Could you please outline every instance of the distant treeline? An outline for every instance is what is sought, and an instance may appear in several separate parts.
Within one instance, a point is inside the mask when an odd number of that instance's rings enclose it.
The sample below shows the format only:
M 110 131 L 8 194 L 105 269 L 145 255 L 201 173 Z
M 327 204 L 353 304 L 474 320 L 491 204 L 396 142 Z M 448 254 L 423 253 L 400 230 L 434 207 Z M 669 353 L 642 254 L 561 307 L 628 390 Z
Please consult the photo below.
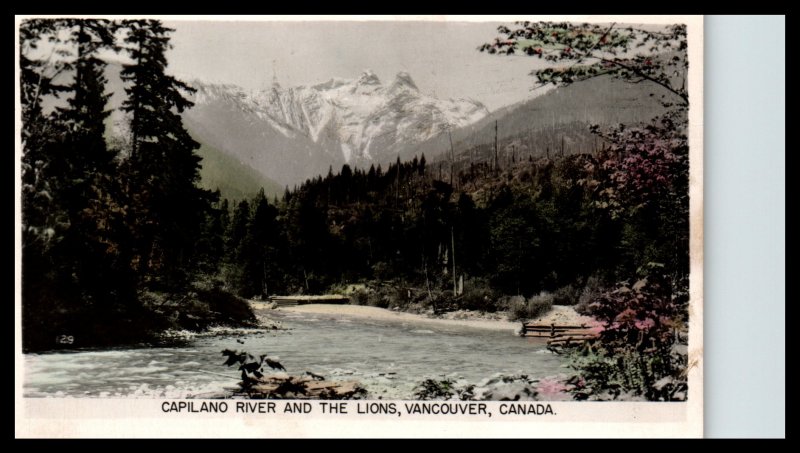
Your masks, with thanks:
M 679 202 L 668 196 L 643 203 L 627 216 L 612 207 L 601 192 L 599 180 L 609 178 L 613 170 L 600 165 L 605 158 L 585 153 L 551 159 L 526 159 L 501 169 L 488 162 L 474 163 L 456 176 L 453 185 L 439 179 L 438 169 L 428 167 L 425 157 L 392 164 L 384 171 L 379 165 L 366 171 L 345 166 L 339 172 L 311 179 L 272 202 L 262 195 L 237 203 L 230 219 L 226 200 L 220 206 L 219 232 L 224 235 L 224 278 L 240 295 L 249 297 L 288 292 L 322 292 L 333 285 L 389 279 L 419 288 L 456 289 L 453 274 L 468 281 L 485 281 L 500 294 L 529 296 L 573 284 L 583 285 L 590 275 L 610 284 L 637 274 L 637 270 L 649 263 L 663 264 L 667 272 L 677 277 L 688 275 L 688 203 L 686 175 L 676 175 L 671 181 L 682 184 L 669 190 L 684 201 Z

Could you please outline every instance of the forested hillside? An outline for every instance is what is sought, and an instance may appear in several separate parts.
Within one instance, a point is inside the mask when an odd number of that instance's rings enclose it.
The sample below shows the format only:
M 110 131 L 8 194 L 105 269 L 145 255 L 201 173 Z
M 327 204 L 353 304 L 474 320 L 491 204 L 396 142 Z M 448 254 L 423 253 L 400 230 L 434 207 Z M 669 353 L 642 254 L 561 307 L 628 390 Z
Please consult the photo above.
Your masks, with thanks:
M 287 292 L 324 292 L 332 286 L 372 281 L 394 281 L 398 287 L 419 289 L 424 297 L 448 291 L 458 306 L 462 289 L 468 300 L 460 304 L 472 308 L 496 310 L 497 295 L 531 295 L 570 286 L 578 295 L 591 277 L 597 286 L 614 284 L 649 263 L 662 263 L 678 279 L 688 276 L 688 218 L 672 216 L 673 205 L 686 203 L 687 178 L 671 179 L 664 188 L 674 196 L 648 204 L 629 217 L 618 215 L 607 196 L 612 187 L 601 187 L 613 171 L 606 167 L 611 152 L 601 148 L 595 153 L 552 158 L 524 159 L 503 168 L 493 168 L 490 162 L 480 161 L 455 175 L 451 185 L 448 171 L 440 179 L 438 169 L 429 167 L 424 157 L 390 165 L 385 171 L 379 166 L 365 171 L 344 166 L 341 171 L 310 180 L 293 191 L 287 191 L 277 204 L 262 196 L 236 205 L 226 240 L 228 269 L 239 278 L 238 292 L 248 297 Z M 671 163 L 670 170 L 679 170 L 686 162 L 682 160 Z M 491 302 L 481 300 L 489 293 Z M 479 300 L 469 299 L 480 292 Z
M 257 193 L 263 188 L 270 197 L 283 193 L 283 188 L 275 182 L 262 175 L 251 167 L 241 162 L 221 151 L 200 141 L 200 146 L 196 152 L 201 159 L 200 178 L 199 187 L 213 191 L 219 190 L 221 197 L 236 200 L 240 200 L 251 197 Z

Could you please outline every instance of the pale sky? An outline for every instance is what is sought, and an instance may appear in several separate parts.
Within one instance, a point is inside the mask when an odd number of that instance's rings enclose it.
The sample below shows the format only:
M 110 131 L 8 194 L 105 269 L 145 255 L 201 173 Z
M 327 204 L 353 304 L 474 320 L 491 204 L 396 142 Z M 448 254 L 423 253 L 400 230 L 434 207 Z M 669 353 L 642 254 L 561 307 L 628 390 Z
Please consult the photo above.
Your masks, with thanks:
M 376 73 L 383 84 L 390 84 L 398 71 L 407 71 L 422 92 L 442 98 L 470 98 L 483 102 L 490 111 L 540 93 L 544 90 L 530 91 L 535 85 L 535 77 L 528 75 L 532 69 L 543 67 L 543 61 L 531 57 L 490 55 L 476 50 L 479 45 L 494 39 L 498 23 L 430 22 L 282 22 L 163 21 L 166 25 L 176 30 L 172 35 L 173 48 L 168 55 L 170 71 L 184 78 L 195 77 L 205 81 L 231 83 L 250 89 L 262 89 L 271 86 L 274 68 L 280 84 L 284 87 L 322 83 L 333 77 L 355 79 L 367 68 Z

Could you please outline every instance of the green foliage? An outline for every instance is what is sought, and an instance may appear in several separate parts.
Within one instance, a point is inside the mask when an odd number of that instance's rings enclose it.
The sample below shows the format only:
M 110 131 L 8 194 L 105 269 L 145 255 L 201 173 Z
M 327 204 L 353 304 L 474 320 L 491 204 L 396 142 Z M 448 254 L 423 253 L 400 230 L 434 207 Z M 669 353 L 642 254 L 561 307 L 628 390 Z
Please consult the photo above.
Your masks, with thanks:
M 210 312 L 219 314 L 214 317 L 212 322 L 218 325 L 239 326 L 243 325 L 256 326 L 257 321 L 247 301 L 237 297 L 230 293 L 223 290 L 219 285 L 215 285 L 207 289 L 196 289 L 197 298 L 209 305 L 207 309 L 202 311 L 206 313 Z
M 559 288 L 553 292 L 552 296 L 553 304 L 556 305 L 576 305 L 578 302 L 583 289 L 578 286 L 571 284 Z
M 542 245 L 542 230 L 538 228 L 539 213 L 534 199 L 521 193 L 514 193 L 511 188 L 505 186 L 498 196 L 494 198 L 491 210 L 489 225 L 490 235 L 490 258 L 494 265 L 493 283 L 509 293 L 530 293 L 537 289 L 539 281 L 531 278 L 531 274 L 538 276 L 544 272 L 544 260 L 540 260 Z
M 688 105 L 688 92 L 685 73 L 688 66 L 686 25 L 680 24 L 668 26 L 660 30 L 618 25 L 615 23 L 608 25 L 524 21 L 515 23 L 515 28 L 500 26 L 497 31 L 505 38 L 496 38 L 493 42 L 480 45 L 479 50 L 494 54 L 510 55 L 520 53 L 545 60 L 552 63 L 561 63 L 565 66 L 548 67 L 532 72 L 541 84 L 566 85 L 607 74 L 632 83 L 646 81 L 662 86 L 674 94 L 682 105 Z
M 192 291 L 190 283 L 202 272 L 214 273 L 222 252 L 222 235 L 228 224 L 221 208 L 215 204 L 215 195 L 197 188 L 199 158 L 192 152 L 197 145 L 183 128 L 179 113 L 192 105 L 181 94 L 191 91 L 185 84 L 164 73 L 170 30 L 153 20 L 115 22 L 101 19 L 30 19 L 20 23 L 21 102 L 23 111 L 23 157 L 22 161 L 23 203 L 23 345 L 26 350 L 53 348 L 56 335 L 69 335 L 75 339 L 74 346 L 104 345 L 148 339 L 154 331 L 174 326 L 172 314 L 149 304 L 147 293 L 190 293 L 208 300 L 178 305 L 178 317 L 192 325 L 214 322 L 246 322 L 250 310 L 216 290 Z M 124 66 L 121 76 L 127 83 L 123 107 L 131 119 L 131 148 L 123 151 L 107 145 L 105 134 L 110 112 L 106 108 L 111 93 L 106 92 L 105 65 L 102 53 L 129 52 L 133 62 Z M 43 108 L 44 103 L 58 105 L 52 112 Z M 54 98 L 67 95 L 60 104 Z
M 205 279 L 192 282 L 183 293 L 143 291 L 139 296 L 140 305 L 148 312 L 161 318 L 162 328 L 183 329 L 193 331 L 201 331 L 212 326 L 256 326 L 256 319 L 247 301 L 233 295 L 221 288 L 220 282 Z
M 583 351 L 573 357 L 573 363 L 585 385 L 575 390 L 576 399 L 618 399 L 623 394 L 643 397 L 648 400 L 668 399 L 686 399 L 686 355 L 678 352 L 676 332 L 682 328 L 682 315 L 687 307 L 681 299 L 673 296 L 684 282 L 672 282 L 662 274 L 653 274 L 632 284 L 626 283 L 611 291 L 605 292 L 590 304 L 591 313 L 604 324 L 596 351 Z M 648 266 L 656 269 L 662 266 Z
M 537 318 L 544 315 L 552 309 L 554 297 L 549 293 L 543 292 L 530 298 L 526 301 L 522 298 L 512 300 L 509 313 L 509 320 L 514 321 L 521 320 L 523 321 Z
M 238 370 L 241 371 L 241 379 L 240 386 L 243 391 L 248 391 L 263 378 L 265 373 L 271 368 L 274 369 L 285 370 L 285 368 L 278 362 L 271 359 L 265 355 L 256 356 L 245 351 L 240 352 L 236 350 L 225 349 L 220 353 L 227 358 L 223 365 L 230 366 L 238 365 Z M 284 397 L 287 393 L 302 394 L 306 393 L 305 385 L 302 383 L 292 383 L 288 380 L 283 384 L 295 384 L 279 386 L 272 397 L 277 398 Z
M 268 285 L 290 291 L 317 293 L 348 282 L 376 280 L 421 290 L 436 310 L 464 308 L 492 311 L 499 294 L 537 294 L 542 291 L 555 291 L 600 271 L 617 278 L 616 270 L 634 269 L 641 264 L 633 242 L 629 254 L 621 254 L 626 224 L 593 207 L 596 195 L 581 183 L 593 158 L 582 154 L 545 162 L 535 161 L 521 162 L 508 173 L 526 172 L 535 175 L 526 181 L 489 173 L 474 180 L 478 192 L 458 191 L 431 175 L 414 169 L 414 162 L 392 164 L 387 171 L 351 169 L 310 180 L 285 194 L 283 202 L 276 204 L 277 214 L 264 228 L 278 250 L 268 262 L 275 262 L 275 277 Z M 228 284 L 241 289 L 241 281 L 257 281 L 261 278 L 244 276 L 244 261 L 233 252 L 248 233 L 253 199 L 235 210 L 228 235 Z M 371 295 L 373 306 L 408 305 L 407 294 L 396 297 L 385 294 Z M 575 304 L 578 290 L 574 287 L 568 295 L 563 288 L 556 297 L 559 303 Z M 451 294 L 462 277 L 464 294 Z M 255 286 L 241 295 L 249 297 L 259 293 Z M 453 280 L 453 256 L 457 269 Z
M 101 52 L 115 49 L 112 37 L 114 25 L 106 20 L 46 19 L 24 20 L 20 29 L 21 101 L 23 112 L 22 205 L 23 219 L 23 313 L 24 347 L 29 348 L 53 347 L 52 338 L 59 334 L 73 333 L 78 344 L 86 344 L 96 327 L 107 326 L 113 332 L 122 326 L 113 316 L 123 311 L 130 319 L 140 317 L 141 313 L 135 303 L 135 277 L 129 267 L 129 255 L 125 247 L 129 235 L 124 226 L 125 209 L 120 182 L 114 179 L 116 150 L 108 149 L 104 140 L 104 120 L 110 113 L 104 109 L 109 95 L 105 92 L 104 63 L 96 56 Z M 71 95 L 64 106 L 47 113 L 42 106 L 45 99 L 65 94 Z M 37 50 L 41 46 L 55 46 L 49 58 L 41 58 Z M 94 323 L 86 323 L 84 318 L 93 314 Z M 66 80 L 66 84 L 56 84 L 55 79 Z
M 589 315 L 590 311 L 589 307 L 592 301 L 598 297 L 603 291 L 603 285 L 601 280 L 597 275 L 592 275 L 587 280 L 579 295 L 576 307 L 574 308 L 581 314 Z
M 402 281 L 431 294 L 427 299 L 437 310 L 464 308 L 492 310 L 497 304 L 495 295 L 480 288 L 484 287 L 504 293 L 536 294 L 544 290 L 553 292 L 555 303 L 574 304 L 579 301 L 587 275 L 598 274 L 594 283 L 622 278 L 648 259 L 675 256 L 676 249 L 652 248 L 656 235 L 670 236 L 665 229 L 656 229 L 644 236 L 642 226 L 596 207 L 597 191 L 585 181 L 596 176 L 597 161 L 592 156 L 578 155 L 543 163 L 535 161 L 522 162 L 509 171 L 534 173 L 533 180 L 497 184 L 491 176 L 484 178 L 478 186 L 484 194 L 491 187 L 491 196 L 465 192 L 454 194 L 449 186 L 430 178 L 421 179 L 417 174 L 392 165 L 384 177 L 365 175 L 357 169 L 347 176 L 356 187 L 365 187 L 366 193 L 351 192 L 357 199 L 351 202 L 335 198 L 341 185 L 337 173 L 308 182 L 296 190 L 305 197 L 290 196 L 293 203 L 310 203 L 328 213 L 325 217 L 327 244 L 313 238 L 326 252 L 311 259 L 294 261 L 297 270 L 317 268 L 301 277 L 346 276 L 344 281 L 367 279 Z M 455 244 L 457 268 L 467 271 L 463 296 L 443 292 L 452 287 L 451 248 Z M 385 294 L 372 295 L 372 304 L 378 306 L 403 306 L 405 297 L 390 298 Z M 400 185 L 405 189 L 401 210 L 393 209 L 397 194 L 397 174 L 411 176 L 410 180 Z M 639 253 L 643 242 L 630 240 L 636 235 L 650 239 L 646 254 Z M 281 216 L 299 239 L 292 217 Z M 336 256 L 325 271 L 318 262 Z M 298 244 L 289 236 L 287 246 L 293 251 Z M 340 251 L 344 244 L 349 244 L 345 256 Z M 682 249 L 678 249 L 678 256 L 687 256 Z
M 440 380 L 426 379 L 417 386 L 414 391 L 414 398 L 418 400 L 447 400 L 452 398 L 456 394 L 456 390 L 454 386 L 455 381 L 448 379 Z
M 407 296 L 407 292 L 401 288 L 390 285 L 380 285 L 368 290 L 359 290 L 354 293 L 353 296 L 359 304 L 382 308 L 403 307 L 407 305 L 410 301 Z
M 179 114 L 193 105 L 183 94 L 195 92 L 192 88 L 166 73 L 166 52 L 169 48 L 169 34 L 173 31 L 155 20 L 125 20 L 121 24 L 124 35 L 123 41 L 133 63 L 124 65 L 119 77 L 127 84 L 125 88 L 127 96 L 121 108 L 130 115 L 131 149 L 124 170 L 128 179 L 128 196 L 132 205 L 130 221 L 134 228 L 134 250 L 139 274 L 146 283 L 171 287 L 184 284 L 192 273 L 194 245 L 200 233 L 199 228 L 214 199 L 213 194 L 197 187 L 200 159 L 194 152 L 199 146 L 184 128 Z
M 674 347 L 675 333 L 687 316 L 689 227 L 687 110 L 688 106 L 687 71 L 688 63 L 686 25 L 678 24 L 659 29 L 627 26 L 539 22 L 517 22 L 514 29 L 502 25 L 497 32 L 506 36 L 478 48 L 491 53 L 514 54 L 518 52 L 547 60 L 552 65 L 532 72 L 541 84 L 567 85 L 607 74 L 630 83 L 646 82 L 667 90 L 660 103 L 668 108 L 667 113 L 644 126 L 621 126 L 603 131 L 594 125 L 591 130 L 609 144 L 585 161 L 582 172 L 567 171 L 567 178 L 583 189 L 586 196 L 582 209 L 597 222 L 588 238 L 597 245 L 598 266 L 583 275 L 592 275 L 598 280 L 588 281 L 578 299 L 580 312 L 591 314 L 605 323 L 596 350 L 586 349 L 574 359 L 574 367 L 579 370 L 573 390 L 577 399 L 615 399 L 632 395 L 650 400 L 686 399 L 685 354 L 677 353 Z M 599 278 L 618 281 L 636 274 L 646 277 L 632 285 L 624 284 L 614 290 L 599 294 Z M 576 290 L 563 288 L 564 299 L 575 300 Z
M 283 193 L 283 187 L 262 175 L 251 167 L 240 162 L 221 151 L 205 143 L 201 143 L 195 154 L 202 158 L 201 167 L 199 171 L 200 177 L 199 186 L 208 190 L 219 190 L 221 198 L 232 200 L 241 200 L 251 198 L 263 188 L 267 197 L 271 198 Z
M 349 298 L 351 304 L 356 305 L 367 305 L 369 298 L 369 293 L 364 289 L 359 289 L 350 294 L 350 300 Z
M 464 290 L 458 302 L 460 309 L 476 310 L 488 312 L 493 312 L 497 310 L 497 296 L 496 291 L 492 289 L 487 279 L 483 278 L 474 278 L 464 281 Z
M 613 355 L 592 353 L 586 354 L 575 354 L 572 358 L 572 366 L 581 370 L 577 381 L 582 384 L 570 389 L 575 399 L 607 400 L 644 399 L 650 401 L 685 401 L 687 394 L 687 380 L 678 372 L 665 372 L 665 358 L 660 355 L 647 355 L 628 350 L 623 350 Z M 669 366 L 679 369 L 686 368 L 686 356 L 674 353 L 666 357 Z
M 369 306 L 381 308 L 389 308 L 391 301 L 388 296 L 388 295 L 382 292 L 373 292 L 368 294 L 366 300 L 366 304 Z

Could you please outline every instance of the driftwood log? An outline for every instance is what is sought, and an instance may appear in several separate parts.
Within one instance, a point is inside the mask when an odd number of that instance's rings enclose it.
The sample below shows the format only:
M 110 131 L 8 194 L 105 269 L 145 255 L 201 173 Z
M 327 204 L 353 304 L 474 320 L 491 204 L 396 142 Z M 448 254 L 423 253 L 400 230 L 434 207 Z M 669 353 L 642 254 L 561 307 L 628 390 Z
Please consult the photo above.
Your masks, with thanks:
M 308 375 L 293 375 L 280 374 L 267 376 L 254 380 L 248 380 L 247 385 L 240 381 L 236 387 L 228 387 L 222 392 L 216 392 L 194 395 L 194 398 L 219 399 L 232 398 L 265 399 L 359 399 L 366 396 L 366 391 L 357 381 L 340 381 L 320 380 Z
M 318 380 L 309 375 L 293 376 L 278 376 L 273 375 L 264 377 L 249 386 L 241 386 L 240 393 L 252 398 L 304 399 L 354 399 L 364 396 L 366 392 L 357 381 L 340 381 Z
M 523 322 L 520 335 L 524 337 L 540 337 L 547 338 L 547 348 L 557 353 L 561 353 L 565 348 L 585 345 L 590 347 L 594 340 L 599 339 L 599 334 L 595 332 L 585 324 L 575 325 L 538 324 L 526 322 Z

